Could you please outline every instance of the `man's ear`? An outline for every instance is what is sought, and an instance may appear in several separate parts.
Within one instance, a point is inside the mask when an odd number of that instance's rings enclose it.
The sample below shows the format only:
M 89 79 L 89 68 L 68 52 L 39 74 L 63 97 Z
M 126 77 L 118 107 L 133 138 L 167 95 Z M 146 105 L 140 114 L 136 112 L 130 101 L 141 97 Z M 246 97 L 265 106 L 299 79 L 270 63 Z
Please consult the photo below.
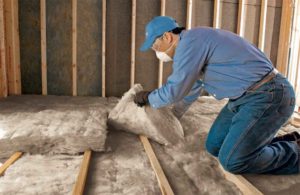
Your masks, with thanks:
M 168 43 L 171 43 L 173 41 L 173 37 L 171 32 L 166 32 L 164 38 Z

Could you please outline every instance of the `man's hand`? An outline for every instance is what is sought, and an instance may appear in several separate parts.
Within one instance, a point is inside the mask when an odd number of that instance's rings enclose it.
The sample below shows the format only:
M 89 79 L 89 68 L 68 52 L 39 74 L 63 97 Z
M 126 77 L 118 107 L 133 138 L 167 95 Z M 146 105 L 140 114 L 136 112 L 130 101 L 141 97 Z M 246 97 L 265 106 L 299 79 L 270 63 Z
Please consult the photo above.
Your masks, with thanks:
M 152 92 L 148 91 L 140 91 L 142 92 L 138 92 L 135 97 L 134 100 L 135 103 L 140 107 L 144 106 L 148 104 L 149 104 L 148 95 Z

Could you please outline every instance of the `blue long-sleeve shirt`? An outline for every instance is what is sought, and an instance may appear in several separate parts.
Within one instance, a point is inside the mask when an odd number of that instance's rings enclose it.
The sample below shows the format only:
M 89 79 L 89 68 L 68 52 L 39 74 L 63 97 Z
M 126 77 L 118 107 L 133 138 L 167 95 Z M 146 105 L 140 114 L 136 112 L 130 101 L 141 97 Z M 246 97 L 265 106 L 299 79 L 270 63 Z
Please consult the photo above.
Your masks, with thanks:
M 200 94 L 202 88 L 212 95 L 217 99 L 229 98 L 233 99 L 241 96 L 251 85 L 260 80 L 265 75 L 273 69 L 272 63 L 261 50 L 244 39 L 235 34 L 228 31 L 206 27 L 199 27 L 187 31 L 183 31 L 180 35 L 180 39 L 175 52 L 173 60 L 173 72 L 168 78 L 166 83 L 161 87 L 151 92 L 148 97 L 151 107 L 156 108 L 162 107 L 183 100 L 190 103 L 196 100 Z M 199 78 L 201 73 L 204 74 L 203 78 Z

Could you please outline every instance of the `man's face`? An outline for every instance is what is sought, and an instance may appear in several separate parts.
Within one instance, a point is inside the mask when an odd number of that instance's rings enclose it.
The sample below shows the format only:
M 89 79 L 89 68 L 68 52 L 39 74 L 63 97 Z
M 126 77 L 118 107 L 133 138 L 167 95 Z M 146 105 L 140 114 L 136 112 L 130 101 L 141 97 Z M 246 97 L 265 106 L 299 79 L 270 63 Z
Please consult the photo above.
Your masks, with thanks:
M 172 33 L 168 32 L 167 32 L 162 35 L 162 36 L 157 38 L 153 44 L 151 48 L 155 51 L 165 52 L 171 46 L 173 39 Z

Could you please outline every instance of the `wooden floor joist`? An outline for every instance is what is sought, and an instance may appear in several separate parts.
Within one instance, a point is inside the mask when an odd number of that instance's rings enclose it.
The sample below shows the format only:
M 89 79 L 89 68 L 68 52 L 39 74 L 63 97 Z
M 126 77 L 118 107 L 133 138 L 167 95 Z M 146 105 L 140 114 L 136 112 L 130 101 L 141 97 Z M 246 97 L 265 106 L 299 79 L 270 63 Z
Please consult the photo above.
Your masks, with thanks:
M 22 156 L 22 152 L 15 152 L 0 168 L 0 176 L 3 175 L 7 168 L 10 166 L 17 160 Z
M 140 135 L 140 139 L 143 145 L 147 155 L 150 161 L 152 167 L 156 175 L 161 191 L 163 195 L 174 195 L 174 193 L 169 183 L 157 158 L 149 141 L 147 137 Z
M 74 186 L 72 195 L 81 195 L 83 194 L 85 185 L 88 172 L 88 170 L 90 162 L 92 151 L 90 150 L 86 150 L 88 151 L 85 151 L 82 162 L 80 169 L 80 171 L 78 175 L 77 180 Z
M 254 186 L 245 178 L 241 175 L 235 175 L 224 170 L 222 166 L 219 164 L 220 169 L 222 170 L 224 174 L 226 179 L 231 182 L 235 184 L 241 191 L 244 195 L 262 195 L 264 194 L 260 191 Z

